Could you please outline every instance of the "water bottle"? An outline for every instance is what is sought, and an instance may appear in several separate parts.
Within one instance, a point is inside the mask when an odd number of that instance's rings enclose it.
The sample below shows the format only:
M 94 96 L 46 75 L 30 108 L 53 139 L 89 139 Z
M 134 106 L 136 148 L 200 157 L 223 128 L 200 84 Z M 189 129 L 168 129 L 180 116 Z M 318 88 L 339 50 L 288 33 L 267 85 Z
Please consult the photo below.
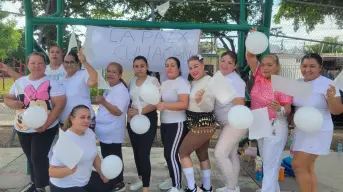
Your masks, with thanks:
M 342 153 L 342 141 L 340 140 L 339 139 L 337 147 L 337 151 L 339 154 L 340 156 Z
M 263 172 L 262 173 L 262 168 L 259 168 L 256 172 L 255 178 L 257 181 L 261 181 L 262 180 L 262 176 Z
M 294 154 L 293 145 L 294 138 L 292 136 L 290 139 L 290 155 L 292 158 Z

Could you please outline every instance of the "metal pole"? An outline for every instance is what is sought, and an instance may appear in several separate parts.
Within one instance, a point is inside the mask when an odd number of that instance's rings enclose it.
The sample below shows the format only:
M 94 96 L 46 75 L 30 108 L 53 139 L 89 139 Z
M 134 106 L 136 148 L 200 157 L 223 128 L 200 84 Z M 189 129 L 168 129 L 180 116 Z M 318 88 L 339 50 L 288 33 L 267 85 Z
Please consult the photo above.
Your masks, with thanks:
M 62 18 L 40 17 L 36 17 L 32 18 L 33 24 L 46 24 L 81 25 L 107 26 L 125 27 L 138 28 L 157 28 L 180 29 L 209 29 L 216 30 L 249 31 L 253 27 L 252 25 L 244 24 L 239 25 L 235 24 L 227 24 L 205 23 L 198 23 L 176 22 L 164 22 L 142 21 L 116 20 L 111 20 L 89 19 L 67 18 Z M 258 29 L 264 31 L 266 27 L 262 26 L 258 26 Z
M 24 0 L 25 18 L 26 25 L 25 30 L 25 45 L 26 49 L 25 50 L 26 60 L 27 60 L 28 55 L 32 53 L 33 51 L 33 24 L 32 20 L 33 16 L 32 9 L 32 5 L 31 0 Z M 29 72 L 27 69 L 26 71 L 27 75 Z
M 55 13 L 49 16 L 52 17 L 61 17 L 63 13 L 63 0 L 57 0 L 56 5 L 57 3 L 57 9 Z
M 63 34 L 64 28 L 62 27 L 65 27 L 61 24 L 58 24 L 57 27 L 57 45 L 61 48 L 63 49 Z
M 239 37 L 238 42 L 238 67 L 243 67 L 244 63 L 245 47 L 245 33 L 244 31 L 240 31 L 238 32 Z M 240 0 L 240 22 L 238 22 L 242 25 L 246 24 L 246 19 L 245 21 L 246 15 L 246 0 Z M 233 49 L 232 51 L 234 51 Z
M 152 21 L 155 21 L 156 17 L 155 12 L 156 6 L 155 2 L 150 2 L 149 5 L 150 3 L 151 11 L 151 15 Z
M 266 0 L 265 3 L 263 17 L 263 24 L 265 28 L 264 27 L 264 32 L 265 34 L 268 38 L 269 40 L 270 34 L 271 20 L 272 14 L 273 0 Z M 270 51 L 269 45 L 268 48 L 264 53 L 264 54 L 268 54 Z

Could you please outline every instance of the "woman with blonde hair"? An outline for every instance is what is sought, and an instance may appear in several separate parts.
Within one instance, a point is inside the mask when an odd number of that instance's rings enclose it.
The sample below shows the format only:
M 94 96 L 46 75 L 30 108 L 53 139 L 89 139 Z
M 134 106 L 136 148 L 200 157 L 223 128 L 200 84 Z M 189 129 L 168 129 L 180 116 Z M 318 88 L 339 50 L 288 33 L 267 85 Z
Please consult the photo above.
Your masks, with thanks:
M 103 159 L 109 155 L 116 155 L 122 159 L 122 144 L 125 140 L 126 126 L 126 116 L 128 108 L 130 102 L 130 98 L 128 90 L 126 85 L 122 78 L 123 69 L 121 65 L 117 63 L 113 62 L 107 66 L 106 71 L 106 77 L 108 84 L 109 82 L 110 89 L 105 91 L 102 96 L 97 96 L 96 101 L 99 105 L 96 120 L 95 134 L 100 142 L 100 146 L 101 152 Z M 114 191 L 125 191 L 125 185 L 122 171 L 118 177 L 114 179 L 108 182 L 113 186 Z
M 211 180 L 211 166 L 208 154 L 208 149 L 210 140 L 216 129 L 215 120 L 213 111 L 215 102 L 215 97 L 206 87 L 211 79 L 211 77 L 205 73 L 205 68 L 203 58 L 199 55 L 193 56 L 188 59 L 189 73 L 192 80 L 191 85 L 189 105 L 186 112 L 189 130 L 182 143 L 179 150 L 179 154 L 183 171 L 187 181 L 187 187 L 186 192 L 205 191 L 212 191 Z M 195 151 L 200 162 L 200 166 L 203 177 L 203 182 L 200 188 L 195 183 L 193 164 L 190 155 Z
M 280 65 L 278 56 L 273 54 L 268 54 L 263 57 L 260 63 L 255 55 L 247 51 L 246 54 L 246 58 L 252 72 L 253 72 L 254 82 L 250 95 L 251 99 L 251 110 L 268 107 L 268 115 L 272 129 L 271 131 L 272 135 L 269 137 L 262 138 L 258 140 L 259 151 L 263 162 L 263 171 L 262 192 L 277 192 L 281 190 L 278 182 L 278 175 L 282 159 L 282 153 L 287 142 L 288 130 L 288 123 L 287 116 L 290 114 L 291 110 L 292 97 L 277 91 L 273 91 L 271 80 L 271 75 L 277 75 L 280 70 Z
M 96 191 L 107 192 L 111 191 L 111 186 L 108 182 L 108 179 L 102 174 L 101 167 L 101 159 L 98 154 L 96 142 L 96 137 L 93 131 L 89 127 L 91 120 L 91 115 L 89 107 L 81 104 L 73 108 L 68 116 L 64 125 L 65 128 L 64 137 L 68 137 L 83 150 L 83 153 L 80 160 L 76 166 L 71 169 L 61 162 L 56 154 L 56 148 L 54 147 L 52 151 L 52 156 L 50 160 L 49 177 L 50 175 L 50 192 L 91 192 Z M 94 167 L 96 171 L 92 171 L 93 167 Z

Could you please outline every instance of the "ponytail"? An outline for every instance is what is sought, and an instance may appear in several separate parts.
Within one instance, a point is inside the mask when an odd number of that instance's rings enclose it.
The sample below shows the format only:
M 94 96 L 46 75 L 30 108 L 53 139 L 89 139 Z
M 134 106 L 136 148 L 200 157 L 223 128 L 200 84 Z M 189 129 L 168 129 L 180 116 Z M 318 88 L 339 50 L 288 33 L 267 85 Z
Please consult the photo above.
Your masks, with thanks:
M 128 88 L 128 86 L 125 81 L 121 78 L 120 77 L 120 82 L 123 83 L 126 88 Z
M 71 118 L 72 114 L 70 113 L 65 121 L 63 126 L 63 130 L 65 131 L 71 127 L 72 125 Z

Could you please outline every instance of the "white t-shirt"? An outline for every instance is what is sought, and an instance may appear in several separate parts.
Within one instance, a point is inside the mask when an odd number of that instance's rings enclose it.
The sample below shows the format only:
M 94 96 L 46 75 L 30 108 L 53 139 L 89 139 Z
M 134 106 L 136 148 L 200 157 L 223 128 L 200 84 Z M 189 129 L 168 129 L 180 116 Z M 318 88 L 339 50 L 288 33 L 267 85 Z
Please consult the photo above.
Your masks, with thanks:
M 306 82 L 313 84 L 313 92 L 310 98 L 310 99 L 305 100 L 294 97 L 292 105 L 296 106 L 296 110 L 297 110 L 301 107 L 308 106 L 314 107 L 320 111 L 322 113 L 323 117 L 323 124 L 321 128 L 321 131 L 332 131 L 334 126 L 333 123 L 331 116 L 331 112 L 329 110 L 326 98 L 326 94 L 327 90 L 333 82 L 333 81 L 323 76 L 319 76 L 319 77 L 311 81 Z M 336 97 L 340 97 L 340 93 L 338 88 L 336 86 Z M 304 82 L 304 79 L 300 79 L 298 80 Z
M 96 120 L 96 126 L 95 131 L 96 135 L 100 142 L 108 144 L 115 143 L 123 143 L 125 138 L 126 128 L 126 116 L 128 108 L 130 101 L 128 90 L 123 83 L 119 83 L 111 88 L 111 90 L 107 90 L 104 92 L 104 96 L 107 102 L 108 102 L 112 105 L 117 106 L 122 113 L 122 116 L 116 116 L 112 114 L 102 105 L 100 105 L 97 113 Z
M 236 98 L 245 98 L 245 92 L 246 84 L 241 78 L 235 71 L 232 72 L 225 76 L 227 80 L 234 88 L 236 92 Z M 214 111 L 216 120 L 221 126 L 226 125 L 228 122 L 228 113 L 233 106 L 233 101 L 225 105 L 220 103 L 221 102 L 217 101 L 215 103 L 215 107 Z
M 51 78 L 52 79 L 57 81 L 65 77 L 67 73 L 66 72 L 62 63 L 59 68 L 55 70 L 52 70 L 50 65 L 47 65 L 45 70 L 45 74 Z
M 190 93 L 190 85 L 188 81 L 187 81 L 182 77 L 178 77 L 174 80 L 167 80 L 162 83 L 161 88 L 162 101 L 165 103 L 173 103 L 178 102 L 179 98 L 178 99 L 178 95 L 185 94 L 189 95 Z M 185 110 L 181 111 L 162 110 L 164 111 L 161 111 L 161 122 L 164 123 L 174 123 L 186 121 L 186 117 Z
M 160 87 L 160 83 L 158 81 L 156 77 L 150 76 L 148 75 L 146 79 L 140 87 L 139 88 L 136 84 L 137 77 L 133 77 L 130 81 L 129 88 L 130 98 L 132 102 L 132 107 L 138 109 L 138 107 L 137 100 L 139 99 L 141 107 L 143 108 L 149 104 L 145 102 L 144 102 L 142 98 L 140 96 L 140 89 L 143 85 L 144 84 L 148 83 L 147 84 L 151 83 L 155 84 L 158 88 Z
M 65 131 L 65 136 L 69 136 L 84 152 L 77 166 L 76 172 L 63 178 L 54 178 L 50 177 L 50 182 L 54 185 L 61 188 L 82 187 L 86 185 L 89 181 L 92 171 L 94 161 L 98 153 L 96 143 L 96 139 L 95 135 L 92 130 L 86 129 L 84 135 L 80 136 L 69 130 Z M 52 156 L 50 160 L 50 164 L 54 166 L 65 167 L 65 165 L 56 157 L 55 152 L 55 146 L 52 151 Z
M 191 84 L 191 88 L 189 105 L 188 110 L 194 112 L 212 112 L 214 108 L 215 101 L 215 97 L 213 93 L 208 89 L 206 87 L 207 85 L 210 81 L 212 77 L 208 75 L 207 75 L 196 81 L 193 80 Z M 204 96 L 203 94 L 202 101 L 198 104 L 196 103 L 195 96 L 198 91 L 202 89 L 205 89 Z
M 87 83 L 89 75 L 87 71 L 82 69 L 78 71 L 72 76 L 72 77 L 59 79 L 59 82 L 65 90 L 67 99 L 67 102 L 65 107 L 63 111 L 60 115 L 59 118 L 60 123 L 64 124 L 65 121 L 73 108 L 78 105 L 85 105 L 89 108 L 91 112 L 91 116 L 94 117 L 95 113 L 93 109 L 91 104 L 90 89 Z
M 33 80 L 35 81 L 29 80 L 29 76 L 25 76 L 16 80 L 12 86 L 9 92 L 17 97 L 19 96 L 20 100 L 24 103 L 24 109 L 16 111 L 16 115 L 14 125 L 15 129 L 21 132 L 31 133 L 36 131 L 35 129 L 26 127 L 27 126 L 23 123 L 22 116 L 23 112 L 30 106 L 34 106 L 38 105 L 44 108 L 48 114 L 53 108 L 51 101 L 51 97 L 60 96 L 65 94 L 64 90 L 57 81 L 51 80 L 50 77 L 46 76 L 38 80 Z M 58 124 L 58 120 L 57 120 L 48 128 L 51 128 Z

